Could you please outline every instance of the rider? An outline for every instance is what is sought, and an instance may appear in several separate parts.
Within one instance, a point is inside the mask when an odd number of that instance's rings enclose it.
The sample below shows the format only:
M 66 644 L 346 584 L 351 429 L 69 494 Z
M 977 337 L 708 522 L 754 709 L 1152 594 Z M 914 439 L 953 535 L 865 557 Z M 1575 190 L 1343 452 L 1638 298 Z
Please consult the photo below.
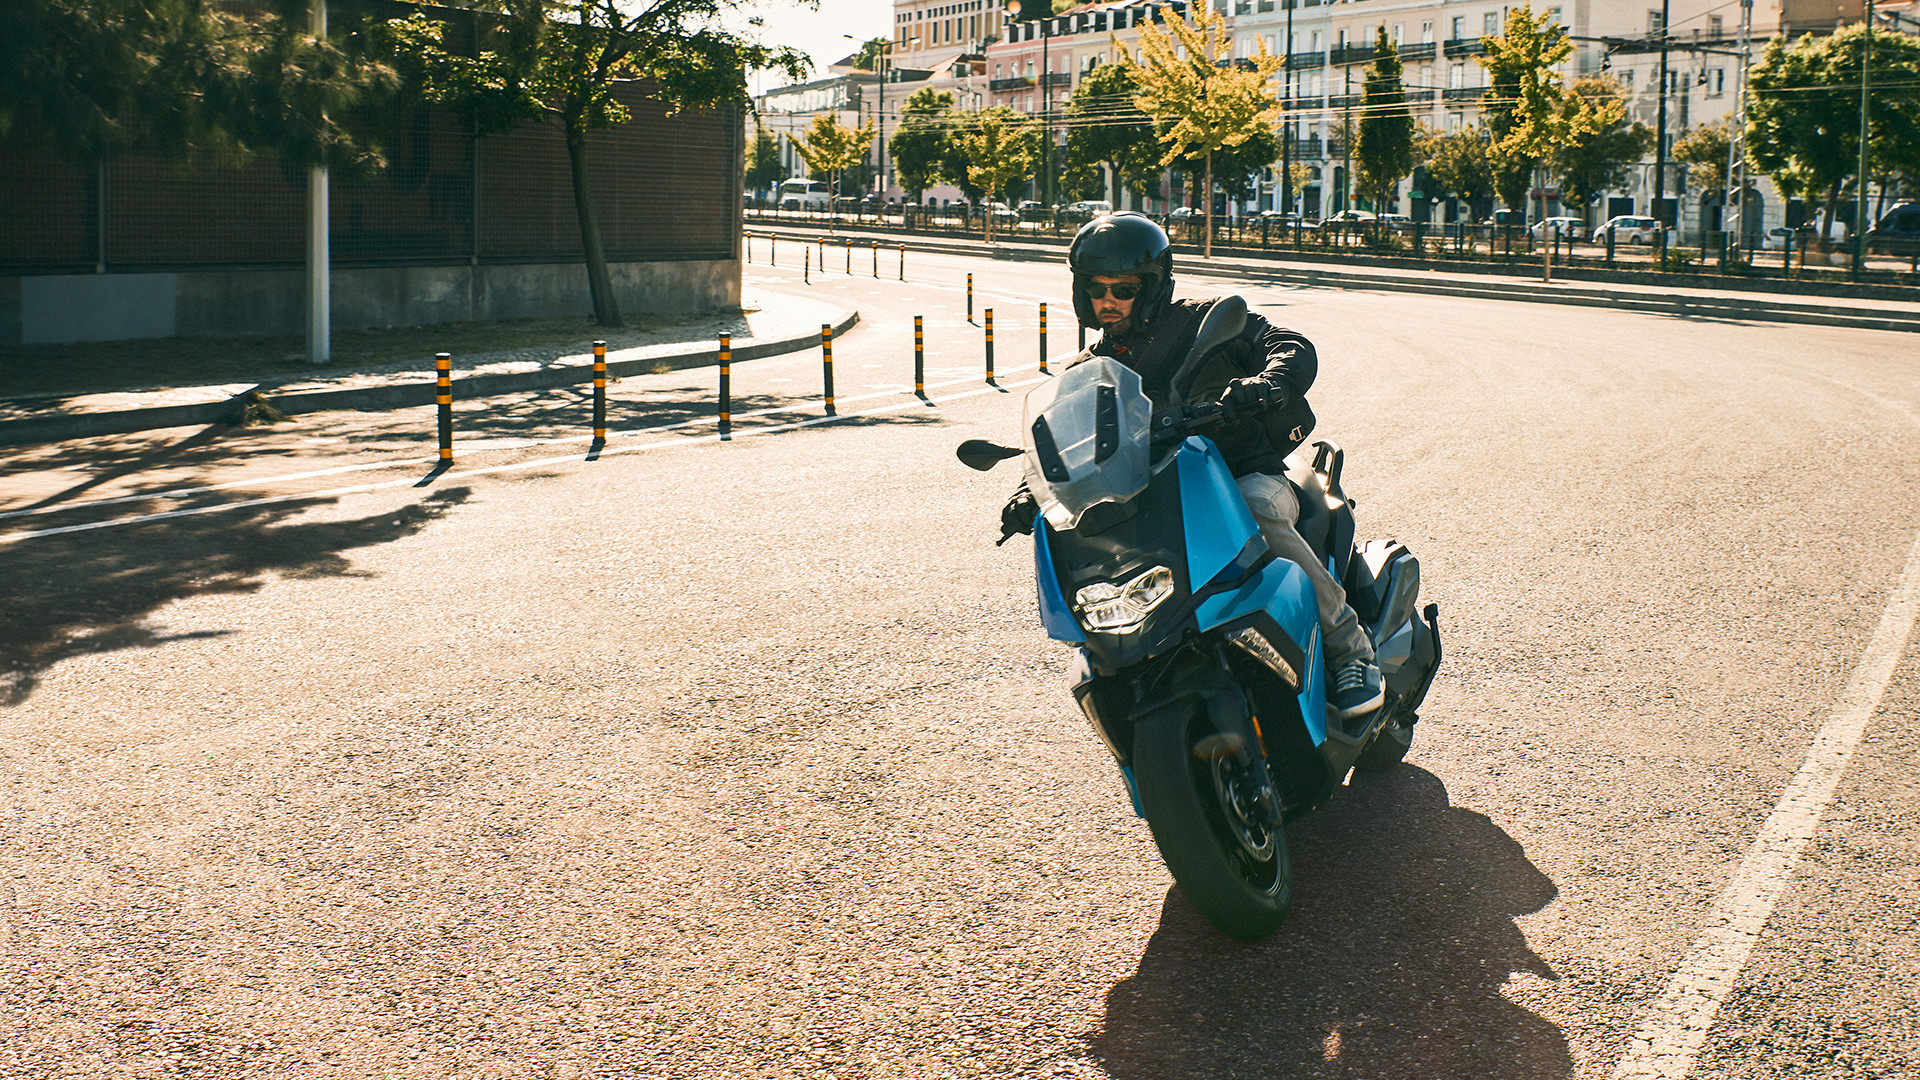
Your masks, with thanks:
M 1331 677 L 1330 704 L 1342 720 L 1368 713 L 1384 702 L 1384 684 L 1369 640 L 1341 587 L 1294 528 L 1300 508 L 1285 475 L 1284 458 L 1313 430 L 1314 417 L 1304 398 L 1318 370 L 1315 349 L 1305 337 L 1249 312 L 1244 333 L 1206 358 L 1191 382 L 1185 404 L 1219 401 L 1227 421 L 1213 436 L 1272 552 L 1299 565 L 1313 583 Z M 1155 411 L 1172 406 L 1170 381 L 1190 349 L 1211 300 L 1174 300 L 1171 247 L 1165 232 L 1149 218 L 1131 211 L 1098 215 L 1079 230 L 1069 250 L 1075 310 L 1083 326 L 1104 332 L 1073 364 L 1096 355 L 1110 357 L 1138 372 Z M 1038 509 L 1024 483 L 1002 512 L 1002 531 L 1030 533 Z

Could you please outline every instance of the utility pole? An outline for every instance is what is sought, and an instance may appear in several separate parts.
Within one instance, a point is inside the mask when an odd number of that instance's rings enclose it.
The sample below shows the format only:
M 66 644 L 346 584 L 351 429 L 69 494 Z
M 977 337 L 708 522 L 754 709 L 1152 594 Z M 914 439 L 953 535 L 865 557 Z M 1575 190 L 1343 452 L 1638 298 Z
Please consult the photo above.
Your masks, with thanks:
M 1289 214 L 1292 210 L 1291 167 L 1295 122 L 1292 115 L 1293 57 L 1293 12 L 1296 0 L 1281 0 L 1286 6 L 1285 38 L 1283 44 L 1285 63 L 1283 70 L 1283 166 L 1281 212 Z
M 1656 135 L 1656 160 L 1654 174 L 1654 201 L 1649 215 L 1672 227 L 1661 213 L 1659 207 L 1665 196 L 1665 170 L 1667 150 L 1667 103 L 1669 76 L 1669 0 L 1662 0 L 1660 34 L 1659 90 Z
M 329 173 L 326 165 L 322 163 L 310 167 L 308 177 L 308 256 L 306 361 L 311 364 L 324 364 L 330 362 L 330 298 Z M 327 15 L 326 0 L 313 0 L 310 12 L 310 31 L 316 38 L 324 40 L 327 34 Z
M 1865 235 L 1869 172 L 1869 90 L 1874 8 L 1874 0 L 1866 0 L 1866 32 L 1863 42 L 1863 63 L 1860 95 L 1859 158 L 1854 236 L 1852 278 L 1857 281 L 1863 276 L 1866 254 Z
M 1350 65 L 1343 67 L 1344 80 L 1342 141 L 1343 157 L 1343 174 L 1340 194 L 1342 211 L 1351 209 L 1351 156 L 1353 140 L 1351 78 L 1352 69 Z
M 1042 115 L 1044 128 L 1042 174 L 1045 192 L 1043 198 L 1044 206 L 1051 207 L 1055 205 L 1053 186 L 1052 156 L 1053 142 L 1051 73 L 1048 50 L 1052 18 L 1050 7 L 1041 20 L 1041 33 L 1043 45 L 1042 68 L 1040 80 Z M 1048 4 L 1051 0 L 1037 0 Z

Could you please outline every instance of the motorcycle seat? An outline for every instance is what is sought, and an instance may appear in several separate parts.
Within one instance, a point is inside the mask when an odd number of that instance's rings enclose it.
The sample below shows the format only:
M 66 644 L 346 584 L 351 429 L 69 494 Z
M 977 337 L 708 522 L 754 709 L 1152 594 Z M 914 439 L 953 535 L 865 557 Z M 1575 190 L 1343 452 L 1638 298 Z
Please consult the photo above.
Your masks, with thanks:
M 1344 579 L 1351 558 L 1354 535 L 1353 519 L 1344 495 L 1337 487 L 1341 454 L 1336 446 L 1319 441 L 1315 446 L 1316 458 L 1312 464 L 1297 456 L 1287 457 L 1286 478 L 1293 487 L 1300 510 L 1295 529 L 1325 566 L 1332 559 L 1331 571 L 1336 581 Z

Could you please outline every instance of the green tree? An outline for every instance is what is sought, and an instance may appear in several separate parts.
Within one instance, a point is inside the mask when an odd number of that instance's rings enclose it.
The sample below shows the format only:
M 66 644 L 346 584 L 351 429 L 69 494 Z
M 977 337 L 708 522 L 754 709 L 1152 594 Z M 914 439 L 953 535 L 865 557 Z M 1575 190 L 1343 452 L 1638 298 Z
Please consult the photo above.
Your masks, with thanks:
M 1599 75 L 1578 78 L 1568 87 L 1563 108 L 1587 109 L 1592 119 L 1560 147 L 1553 161 L 1559 177 L 1562 203 L 1575 208 L 1591 207 L 1604 191 L 1622 188 L 1632 164 L 1642 159 L 1654 146 L 1654 133 L 1645 125 L 1628 119 L 1625 89 L 1611 76 Z
M 892 43 L 889 38 L 877 37 L 862 42 L 855 58 L 855 63 L 858 68 L 868 71 L 879 71 L 887 51 Z
M 1002 105 L 965 116 L 953 140 L 957 160 L 964 161 L 968 186 L 973 191 L 1010 201 L 1010 188 L 1017 181 L 1024 183 L 1033 173 L 1039 158 L 1040 128 L 1029 118 Z M 991 243 L 993 222 L 990 208 L 984 208 L 984 239 Z
M 310 33 L 306 2 L 274 0 L 241 8 L 211 0 L 12 0 L 0 5 L 0 135 L 24 118 L 44 132 L 56 150 L 77 161 L 96 161 L 134 144 L 177 156 L 201 148 L 232 157 L 269 150 L 296 167 L 323 163 L 348 166 L 378 164 L 377 149 L 363 104 L 383 101 L 394 86 L 394 71 L 367 51 L 368 39 L 359 33 L 366 5 L 347 0 L 339 4 L 326 37 Z
M 1536 169 L 1559 147 L 1575 136 L 1574 122 L 1592 122 L 1584 113 L 1568 114 L 1564 107 L 1559 66 L 1575 49 L 1563 29 L 1535 16 L 1528 4 L 1509 10 L 1503 34 L 1481 38 L 1486 52 L 1477 60 L 1488 73 L 1490 92 L 1484 120 L 1490 132 L 1497 190 L 1508 207 L 1523 209 Z
M 1412 171 L 1415 161 L 1415 128 L 1402 81 L 1403 65 L 1383 23 L 1377 30 L 1374 58 L 1366 76 L 1363 111 L 1354 152 L 1358 187 L 1372 199 L 1376 210 L 1382 210 L 1391 202 L 1400 180 Z
M 840 194 L 839 182 L 843 173 L 860 165 L 867 155 L 875 134 L 874 125 L 868 124 L 851 130 L 840 123 L 836 114 L 828 112 L 816 116 L 801 139 L 795 142 L 795 149 L 815 174 L 824 174 L 830 183 L 830 190 Z
M 622 325 L 603 246 L 588 171 L 587 132 L 628 122 L 631 113 L 613 95 L 617 81 L 650 79 L 653 95 L 675 109 L 747 105 L 745 72 L 777 67 L 796 79 L 805 74 L 809 62 L 794 48 L 764 46 L 718 25 L 721 14 L 744 5 L 747 0 L 662 0 L 629 9 L 617 0 L 473 0 L 475 45 L 447 41 L 447 26 L 422 15 L 386 24 L 394 55 L 433 98 L 463 110 L 484 133 L 499 133 L 524 123 L 554 120 L 562 125 L 595 317 L 602 326 Z
M 902 110 L 900 125 L 888 142 L 896 178 L 916 204 L 925 190 L 939 181 L 951 138 L 954 96 L 951 92 L 923 88 L 911 94 Z
M 1771 174 L 1783 195 L 1823 195 L 1826 219 L 1830 227 L 1843 189 L 1859 169 L 1859 90 L 1866 31 L 1859 23 L 1826 36 L 1804 36 L 1790 45 L 1778 37 L 1769 41 L 1749 77 L 1750 98 L 1746 134 L 1749 160 L 1756 169 Z M 1869 112 L 1868 172 L 1920 173 L 1920 41 L 1908 35 L 1877 33 L 1872 36 L 1871 105 Z
M 1489 211 L 1496 177 L 1490 146 L 1490 137 L 1483 129 L 1475 128 L 1430 137 L 1425 144 L 1427 174 L 1434 193 L 1446 192 L 1468 205 L 1470 217 L 1477 220 Z
M 1718 199 L 1726 190 L 1731 149 L 1728 136 L 1729 124 L 1724 122 L 1692 127 L 1673 144 L 1672 155 L 1676 161 L 1688 166 L 1688 184 L 1707 198 Z
M 1141 90 L 1134 102 L 1154 118 L 1173 121 L 1159 136 L 1167 149 L 1160 160 L 1163 167 L 1196 157 L 1204 159 L 1205 257 L 1211 257 L 1213 155 L 1227 148 L 1239 146 L 1262 131 L 1269 132 L 1282 111 L 1273 80 L 1284 61 L 1267 53 L 1262 43 L 1255 56 L 1237 64 L 1231 56 L 1231 35 L 1225 17 L 1196 4 L 1185 17 L 1173 12 L 1168 14 L 1165 33 L 1151 23 L 1141 24 L 1140 59 L 1122 61 L 1133 69 Z
M 1280 153 L 1279 137 L 1272 128 L 1263 128 L 1250 135 L 1244 143 L 1215 152 L 1212 159 L 1214 184 L 1232 200 L 1243 201 L 1255 195 L 1260 172 L 1274 164 Z M 1208 164 L 1204 155 L 1183 160 L 1178 167 L 1190 176 L 1203 174 Z M 1152 180 L 1158 181 L 1158 172 L 1156 167 Z
M 1065 109 L 1069 131 L 1063 156 L 1063 187 L 1075 175 L 1098 176 L 1097 167 L 1104 166 L 1114 178 L 1118 189 L 1131 190 L 1141 199 L 1157 189 L 1162 170 L 1158 137 L 1152 118 L 1140 110 L 1134 100 L 1140 92 L 1134 69 L 1122 64 L 1100 65 L 1084 75 Z M 1094 198 L 1106 193 L 1089 185 L 1073 189 L 1072 198 Z M 1117 205 L 1119 190 L 1110 193 Z
M 759 195 L 774 189 L 782 180 L 787 178 L 785 169 L 781 163 L 777 139 L 767 130 L 756 114 L 755 121 L 755 136 L 747 154 L 747 165 L 744 176 L 745 186 Z

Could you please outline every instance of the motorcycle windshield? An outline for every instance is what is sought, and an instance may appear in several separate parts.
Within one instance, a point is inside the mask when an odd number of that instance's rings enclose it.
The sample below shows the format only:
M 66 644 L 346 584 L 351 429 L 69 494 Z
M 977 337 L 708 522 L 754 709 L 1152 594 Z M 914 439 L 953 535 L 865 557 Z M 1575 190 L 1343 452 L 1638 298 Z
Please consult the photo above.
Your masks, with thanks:
M 1049 525 L 1058 531 L 1075 528 L 1086 509 L 1102 502 L 1125 502 L 1146 487 L 1150 473 L 1151 406 L 1137 373 L 1108 357 L 1093 357 L 1034 390 L 1025 398 L 1024 456 L 1026 481 Z

